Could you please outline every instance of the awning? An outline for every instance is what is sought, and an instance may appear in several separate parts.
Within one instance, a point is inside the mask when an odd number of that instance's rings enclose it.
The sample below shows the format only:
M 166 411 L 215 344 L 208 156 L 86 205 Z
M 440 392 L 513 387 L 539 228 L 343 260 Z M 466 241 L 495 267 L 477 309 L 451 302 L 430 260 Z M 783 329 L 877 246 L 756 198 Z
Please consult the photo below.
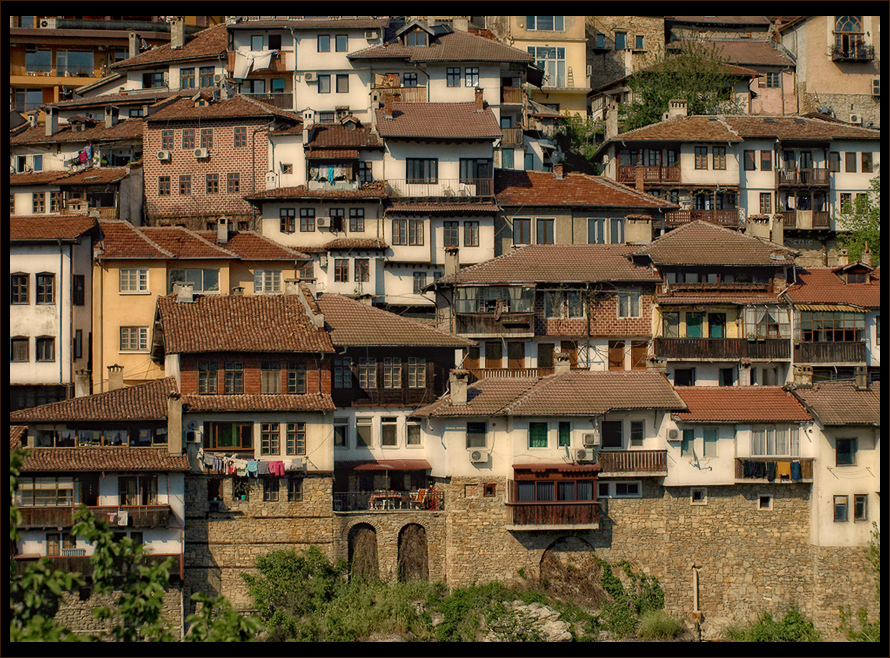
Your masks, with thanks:
M 347 468 L 356 471 L 411 471 L 430 470 L 431 466 L 427 460 L 419 459 L 391 459 L 388 460 L 340 462 L 335 464 L 335 468 Z
M 868 309 L 856 306 L 841 304 L 793 304 L 797 310 L 808 311 L 850 312 L 859 313 L 867 313 Z
M 524 470 L 534 472 L 540 472 L 555 471 L 565 473 L 596 473 L 602 470 L 601 464 L 580 464 L 558 463 L 537 463 L 535 464 L 513 464 L 514 470 Z

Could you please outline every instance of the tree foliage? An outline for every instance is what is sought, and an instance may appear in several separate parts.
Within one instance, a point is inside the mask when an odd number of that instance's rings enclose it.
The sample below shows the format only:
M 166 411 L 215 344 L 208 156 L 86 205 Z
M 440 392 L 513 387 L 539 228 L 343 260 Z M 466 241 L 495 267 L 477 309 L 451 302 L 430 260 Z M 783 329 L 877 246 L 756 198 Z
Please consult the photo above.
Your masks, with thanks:
M 853 262 L 860 259 L 867 243 L 872 255 L 872 265 L 876 267 L 880 264 L 880 225 L 881 221 L 880 210 L 880 175 L 870 181 L 871 188 L 868 193 L 857 195 L 850 208 L 844 209 L 835 220 L 839 230 L 843 230 L 840 241 L 842 246 L 847 248 L 849 261 Z
M 626 81 L 633 94 L 632 102 L 623 106 L 625 117 L 624 131 L 630 130 L 659 122 L 667 110 L 669 99 L 686 99 L 688 115 L 729 114 L 742 112 L 743 108 L 734 100 L 733 90 L 738 78 L 726 67 L 726 60 L 719 55 L 716 47 L 695 41 L 687 42 L 675 53 L 666 53 L 646 68 L 637 71 Z

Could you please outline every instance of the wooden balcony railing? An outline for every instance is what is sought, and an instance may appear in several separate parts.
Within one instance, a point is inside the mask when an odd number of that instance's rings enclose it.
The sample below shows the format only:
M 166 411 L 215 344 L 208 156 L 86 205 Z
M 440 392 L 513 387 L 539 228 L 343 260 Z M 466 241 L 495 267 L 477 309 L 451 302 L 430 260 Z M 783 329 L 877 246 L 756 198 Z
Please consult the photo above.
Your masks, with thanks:
M 670 227 L 675 227 L 696 220 L 701 220 L 721 226 L 736 227 L 740 225 L 738 209 L 704 210 L 692 209 L 694 210 L 682 210 L 665 213 L 666 225 Z
M 770 481 L 767 476 L 771 475 L 775 478 L 771 481 L 789 483 L 813 480 L 813 458 L 788 457 L 748 457 L 735 459 L 735 480 L 743 480 Z M 790 469 L 792 476 L 782 477 L 779 473 L 778 463 L 791 463 L 798 462 L 800 468 L 799 479 L 795 480 L 791 477 L 797 473 L 795 468 Z
M 522 128 L 501 128 L 503 135 L 501 142 L 501 146 L 521 146 L 523 143 L 523 132 Z
M 496 335 L 500 334 L 511 335 L 533 335 L 534 329 L 534 313 L 508 313 L 497 317 L 493 314 L 455 314 L 456 325 L 455 329 L 457 334 L 476 335 Z
M 786 185 L 803 186 L 828 186 L 830 182 L 828 169 L 824 168 L 782 169 L 781 168 L 776 170 L 778 185 L 782 186 Z
M 374 87 L 374 90 L 384 94 L 380 101 L 385 102 L 386 96 L 391 96 L 394 102 L 406 102 L 415 103 L 428 101 L 428 96 L 427 87 Z
M 92 574 L 91 556 L 84 555 L 66 556 L 47 556 L 51 561 L 51 569 L 79 573 L 86 575 Z M 182 553 L 159 554 L 153 553 L 148 553 L 143 557 L 142 564 L 148 565 L 162 562 L 171 557 L 174 558 L 174 565 L 171 571 L 171 575 L 178 575 L 180 579 L 184 579 L 184 562 Z M 12 561 L 18 573 L 22 575 L 27 565 L 44 556 L 30 555 L 15 556 Z M 121 558 L 113 558 L 116 564 Z M 123 566 L 122 562 L 119 566 Z
M 655 356 L 661 358 L 683 360 L 710 359 L 719 359 L 736 360 L 741 358 L 783 360 L 790 359 L 790 339 L 775 339 L 751 340 L 740 338 L 660 338 L 654 340 Z
M 407 179 L 388 179 L 389 195 L 396 197 L 446 197 L 451 198 L 485 196 L 493 196 L 493 178 L 477 178 L 475 179 L 439 179 L 431 180 Z
M 601 476 L 610 473 L 635 473 L 658 476 L 667 474 L 667 450 L 618 450 L 600 449 L 597 454 L 597 463 L 602 467 Z
M 866 347 L 864 342 L 802 342 L 795 345 L 794 363 L 864 363 L 866 358 Z
M 470 375 L 471 381 L 488 378 L 530 378 L 546 376 L 554 374 L 554 367 L 540 367 L 538 368 L 472 368 L 468 369 Z
M 501 88 L 501 104 L 523 104 L 523 92 L 521 88 L 515 87 L 505 87 L 507 86 Z
M 784 228 L 793 229 L 826 229 L 830 228 L 830 213 L 826 211 L 796 210 L 787 210 L 777 213 L 782 215 Z
M 642 169 L 643 181 L 649 183 L 680 182 L 681 178 L 680 166 L 644 166 L 620 165 L 618 173 L 620 183 L 634 183 L 636 180 L 637 171 Z
M 514 526 L 513 530 L 518 530 L 527 525 L 529 529 L 539 529 L 543 526 L 578 526 L 592 528 L 598 527 L 600 515 L 599 503 L 592 501 L 517 502 L 507 502 L 511 517 L 510 523 Z
M 107 521 L 109 513 L 127 512 L 128 518 L 126 527 L 133 528 L 145 528 L 168 527 L 172 511 L 169 505 L 150 505 L 146 506 L 93 506 L 89 507 L 96 517 Z M 21 527 L 25 529 L 48 528 L 66 528 L 74 525 L 74 513 L 77 508 L 73 506 L 63 507 L 21 507 L 22 517 Z M 116 520 L 112 525 L 117 526 Z

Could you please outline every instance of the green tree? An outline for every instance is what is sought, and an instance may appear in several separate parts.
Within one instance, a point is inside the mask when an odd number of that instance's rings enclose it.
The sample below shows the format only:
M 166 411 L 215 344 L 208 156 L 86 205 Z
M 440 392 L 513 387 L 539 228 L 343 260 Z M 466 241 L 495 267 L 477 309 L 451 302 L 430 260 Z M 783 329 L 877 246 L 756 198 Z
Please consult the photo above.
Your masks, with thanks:
M 659 122 L 668 108 L 668 101 L 675 98 L 687 100 L 688 115 L 696 115 L 741 113 L 744 109 L 733 99 L 733 89 L 739 77 L 732 74 L 715 47 L 700 42 L 686 42 L 677 53 L 666 53 L 646 68 L 637 71 L 626 81 L 633 94 L 633 101 L 623 106 L 624 112 L 624 131 L 630 130 Z
M 868 611 L 864 608 L 860 608 L 855 615 L 856 624 L 854 624 L 854 615 L 849 606 L 840 606 L 839 611 L 841 620 L 837 630 L 845 636 L 849 641 L 866 642 L 880 642 L 880 613 L 874 620 L 870 621 Z M 873 524 L 872 537 L 865 549 L 865 557 L 874 576 L 876 602 L 880 611 L 880 531 L 877 524 Z
M 599 173 L 602 166 L 591 161 L 601 143 L 605 129 L 602 121 L 567 112 L 562 121 L 557 132 L 557 139 L 561 147 L 566 151 L 583 159 L 591 169 Z
M 849 261 L 853 262 L 860 259 L 867 243 L 872 255 L 872 265 L 876 267 L 880 264 L 880 175 L 870 181 L 870 189 L 868 193 L 857 195 L 850 208 L 844 208 L 840 214 L 835 218 L 838 229 L 843 231 L 840 236 L 841 246 L 847 248 Z

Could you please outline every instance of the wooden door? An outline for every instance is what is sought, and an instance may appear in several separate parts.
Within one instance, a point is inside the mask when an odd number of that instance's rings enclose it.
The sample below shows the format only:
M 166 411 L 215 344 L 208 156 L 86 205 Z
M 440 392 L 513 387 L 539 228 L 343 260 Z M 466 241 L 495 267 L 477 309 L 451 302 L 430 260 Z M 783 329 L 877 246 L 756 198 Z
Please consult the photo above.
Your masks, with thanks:
M 508 361 L 508 368 L 513 369 L 521 369 L 525 367 L 525 343 L 522 341 L 512 341 L 507 343 Z

